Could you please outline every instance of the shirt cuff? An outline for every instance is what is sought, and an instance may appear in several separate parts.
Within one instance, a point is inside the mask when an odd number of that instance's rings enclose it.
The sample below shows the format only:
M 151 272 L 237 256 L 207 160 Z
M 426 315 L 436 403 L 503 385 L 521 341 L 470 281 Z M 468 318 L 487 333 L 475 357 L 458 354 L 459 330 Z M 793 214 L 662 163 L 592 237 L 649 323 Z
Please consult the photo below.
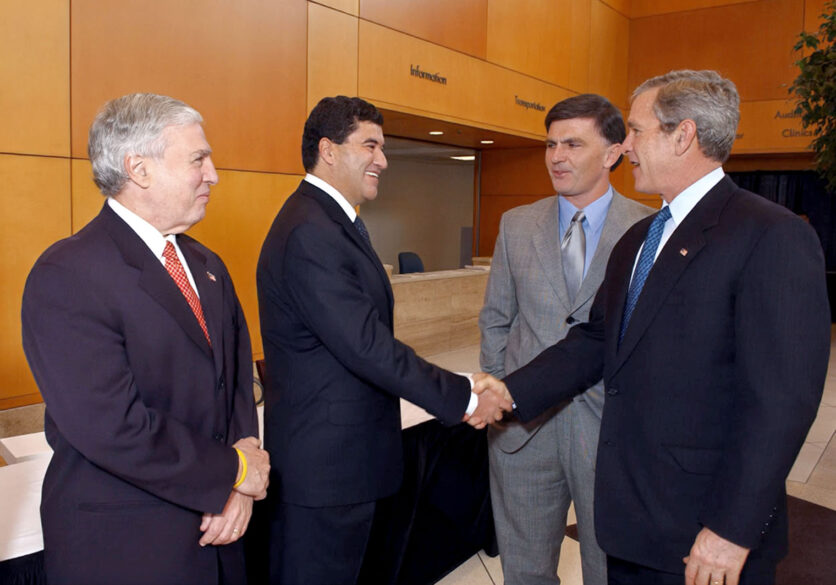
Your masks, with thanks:
M 471 416 L 475 411 L 478 405 L 478 395 L 472 392 L 471 391 L 470 399 L 466 411 L 466 416 Z M 474 387 L 474 382 L 471 375 L 467 376 L 472 391 L 473 385 Z

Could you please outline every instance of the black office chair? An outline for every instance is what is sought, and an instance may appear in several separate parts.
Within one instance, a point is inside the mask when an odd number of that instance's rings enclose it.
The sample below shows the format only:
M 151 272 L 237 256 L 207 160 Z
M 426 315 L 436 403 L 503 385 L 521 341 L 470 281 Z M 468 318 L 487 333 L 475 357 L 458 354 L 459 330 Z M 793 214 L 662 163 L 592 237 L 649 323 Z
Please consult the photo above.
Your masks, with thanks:
M 399 274 L 416 273 L 424 272 L 424 266 L 422 261 L 416 253 L 412 252 L 402 252 L 398 254 L 399 270 Z

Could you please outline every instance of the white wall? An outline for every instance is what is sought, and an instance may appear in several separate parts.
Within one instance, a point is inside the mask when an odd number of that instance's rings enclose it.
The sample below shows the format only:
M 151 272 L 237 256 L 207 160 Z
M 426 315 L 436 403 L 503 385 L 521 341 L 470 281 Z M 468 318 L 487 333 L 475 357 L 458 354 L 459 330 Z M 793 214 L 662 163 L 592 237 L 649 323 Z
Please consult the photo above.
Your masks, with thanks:
M 403 159 L 392 157 L 381 178 L 377 199 L 361 206 L 360 213 L 369 230 L 373 245 L 383 263 L 392 264 L 396 274 L 398 270 L 397 254 L 402 251 L 416 252 L 421 258 L 426 271 L 460 268 L 460 233 L 462 227 L 471 227 L 473 223 L 474 179 L 474 162 Z

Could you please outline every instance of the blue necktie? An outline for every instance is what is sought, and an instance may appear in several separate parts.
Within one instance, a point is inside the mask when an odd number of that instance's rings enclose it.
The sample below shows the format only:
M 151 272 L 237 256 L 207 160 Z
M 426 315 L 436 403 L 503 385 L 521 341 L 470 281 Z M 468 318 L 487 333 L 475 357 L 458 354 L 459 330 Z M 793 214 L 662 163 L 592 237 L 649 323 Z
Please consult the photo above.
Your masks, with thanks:
M 360 234 L 369 246 L 371 248 L 372 246 L 369 233 L 362 219 L 357 215 L 353 223 L 355 227 Z
M 665 205 L 656 215 L 651 223 L 628 291 L 619 338 L 619 344 L 623 338 L 643 287 L 655 260 L 656 251 L 660 242 L 666 221 L 671 217 L 669 207 Z

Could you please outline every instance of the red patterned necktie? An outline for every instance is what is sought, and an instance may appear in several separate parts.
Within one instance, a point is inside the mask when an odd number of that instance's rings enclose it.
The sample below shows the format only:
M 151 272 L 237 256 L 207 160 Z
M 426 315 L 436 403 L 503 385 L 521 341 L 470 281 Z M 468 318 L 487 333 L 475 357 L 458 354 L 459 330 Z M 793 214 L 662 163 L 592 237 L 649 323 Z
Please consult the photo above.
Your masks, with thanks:
M 211 342 L 199 298 L 189 282 L 184 269 L 171 242 L 167 240 L 163 254 L 165 261 L 165 267 L 168 272 L 184 296 L 198 321 L 198 322 L 211 347 Z

